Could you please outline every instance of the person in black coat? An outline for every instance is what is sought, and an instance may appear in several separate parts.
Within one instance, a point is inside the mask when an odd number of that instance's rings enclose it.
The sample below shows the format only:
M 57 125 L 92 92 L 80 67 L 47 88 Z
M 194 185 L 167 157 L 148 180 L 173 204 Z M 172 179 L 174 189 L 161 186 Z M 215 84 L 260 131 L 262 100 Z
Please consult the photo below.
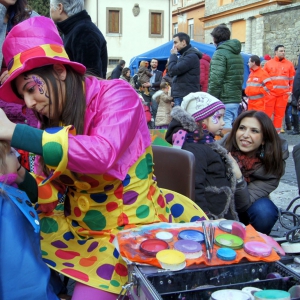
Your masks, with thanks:
M 106 78 L 108 60 L 107 47 L 106 41 L 103 35 L 96 25 L 92 21 L 90 17 L 84 8 L 84 1 L 80 0 L 69 1 L 65 0 L 50 0 L 50 14 L 52 19 L 56 24 L 59 30 L 63 35 L 64 47 L 70 59 L 70 60 L 78 62 L 84 65 L 87 69 L 87 71 L 101 78 Z
M 184 96 L 188 95 L 189 93 L 196 92 L 200 91 L 200 68 L 199 61 L 202 57 L 201 53 L 198 49 L 194 48 L 190 45 L 190 37 L 185 33 L 179 32 L 173 36 L 174 45 L 171 50 L 171 54 L 169 58 L 168 66 L 169 74 L 173 78 L 171 94 L 174 100 L 174 106 L 180 106 Z M 178 52 L 181 56 L 178 58 L 177 56 Z
M 122 73 L 123 68 L 125 67 L 126 62 L 124 60 L 120 60 L 119 64 L 114 68 L 111 74 L 111 79 L 119 79 Z

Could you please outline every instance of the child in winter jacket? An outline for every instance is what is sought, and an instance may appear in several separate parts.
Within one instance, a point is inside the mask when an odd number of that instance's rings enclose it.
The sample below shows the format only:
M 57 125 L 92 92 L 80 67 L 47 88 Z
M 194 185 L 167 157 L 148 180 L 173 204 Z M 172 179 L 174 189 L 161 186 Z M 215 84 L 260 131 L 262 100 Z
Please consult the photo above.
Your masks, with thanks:
M 183 98 L 181 106 L 174 107 L 171 112 L 172 120 L 166 134 L 166 140 L 175 147 L 184 149 L 193 153 L 195 157 L 196 163 L 195 194 L 195 201 L 210 218 L 215 218 L 238 219 L 235 207 L 234 197 L 236 182 L 236 178 L 232 171 L 232 164 L 226 150 L 214 141 L 214 136 L 220 133 L 225 123 L 223 119 L 225 111 L 225 106 L 221 101 L 207 93 L 203 92 L 190 93 L 190 94 Z
M 140 64 L 140 66 L 137 73 L 138 75 L 140 85 L 143 86 L 144 83 L 150 82 L 150 78 L 152 77 L 151 71 L 148 68 L 149 63 L 146 61 L 141 61 Z M 144 94 L 148 96 L 150 95 L 149 90 L 147 87 L 143 87 L 144 93 Z
M 170 85 L 166 82 L 162 82 L 160 85 L 160 90 L 155 93 L 152 97 L 157 103 L 158 104 L 158 108 L 156 117 L 155 122 L 155 129 L 167 129 L 172 119 L 171 114 L 172 107 L 173 101 L 172 103 L 173 98 L 169 95 Z

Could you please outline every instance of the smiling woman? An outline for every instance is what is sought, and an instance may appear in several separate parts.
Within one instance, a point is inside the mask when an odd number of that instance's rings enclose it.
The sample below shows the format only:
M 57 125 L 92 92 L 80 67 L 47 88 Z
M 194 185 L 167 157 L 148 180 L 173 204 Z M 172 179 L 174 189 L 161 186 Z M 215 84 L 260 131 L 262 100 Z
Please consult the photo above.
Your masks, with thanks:
M 235 197 L 235 204 L 241 221 L 246 225 L 250 224 L 257 230 L 268 235 L 278 218 L 278 210 L 274 203 L 268 198 L 270 193 L 277 188 L 281 177 L 284 173 L 285 167 L 285 161 L 288 157 L 288 149 L 287 142 L 279 137 L 273 125 L 271 120 L 265 113 L 258 111 L 251 110 L 243 113 L 236 119 L 233 125 L 232 131 L 219 142 L 230 152 L 233 165 L 233 171 L 237 177 Z

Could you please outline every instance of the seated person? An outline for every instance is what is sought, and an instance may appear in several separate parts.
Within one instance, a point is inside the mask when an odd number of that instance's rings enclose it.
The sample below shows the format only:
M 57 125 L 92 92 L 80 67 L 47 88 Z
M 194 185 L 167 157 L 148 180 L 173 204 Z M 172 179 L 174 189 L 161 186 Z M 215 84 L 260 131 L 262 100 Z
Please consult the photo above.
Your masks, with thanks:
M 250 223 L 256 230 L 262 233 L 269 234 L 271 230 L 278 218 L 278 209 L 274 203 L 269 199 L 269 194 L 275 190 L 278 186 L 281 178 L 285 171 L 285 161 L 289 156 L 287 142 L 280 138 L 273 125 L 271 120 L 265 113 L 260 111 L 251 110 L 244 112 L 238 116 L 233 125 L 232 131 L 219 141 L 231 154 L 231 160 L 234 167 L 233 171 L 237 180 L 235 196 L 235 203 L 239 216 L 240 221 L 246 225 Z
M 233 167 L 226 150 L 215 142 L 214 136 L 220 134 L 225 124 L 223 120 L 225 110 L 225 106 L 221 101 L 205 92 L 195 92 L 184 97 L 181 105 L 173 108 L 171 114 L 173 118 L 166 134 L 166 140 L 175 147 L 179 147 L 193 153 L 196 159 L 195 194 L 195 202 L 202 208 L 209 218 L 216 219 L 222 218 L 239 220 L 235 209 L 234 198 L 236 179 L 232 172 Z
M 187 222 L 206 219 L 204 212 L 189 199 L 175 192 L 160 189 L 153 177 L 153 165 L 151 140 L 142 104 L 137 94 L 128 83 L 121 80 L 100 80 L 96 77 L 85 74 L 86 69 L 83 65 L 69 60 L 64 48 L 62 40 L 52 20 L 44 17 L 37 17 L 23 22 L 21 26 L 16 25 L 8 35 L 3 46 L 4 61 L 10 62 L 9 77 L 0 88 L 0 98 L 9 102 L 23 103 L 34 110 L 41 123 L 41 130 L 25 125 L 15 124 L 8 120 L 4 112 L 0 109 L 0 138 L 11 142 L 12 146 L 21 149 L 25 149 L 42 156 L 40 168 L 45 174 L 43 179 L 38 178 L 40 205 L 57 202 L 57 194 L 51 189 L 54 183 L 58 182 L 68 187 L 64 203 L 59 205 L 52 211 L 44 211 L 39 214 L 41 222 L 41 243 L 43 258 L 51 268 L 77 281 L 74 290 L 72 300 L 93 299 L 115 299 L 128 279 L 127 265 L 114 242 L 118 233 L 125 228 L 160 222 Z M 22 42 L 30 35 L 30 43 Z M 16 56 L 23 58 L 13 60 Z

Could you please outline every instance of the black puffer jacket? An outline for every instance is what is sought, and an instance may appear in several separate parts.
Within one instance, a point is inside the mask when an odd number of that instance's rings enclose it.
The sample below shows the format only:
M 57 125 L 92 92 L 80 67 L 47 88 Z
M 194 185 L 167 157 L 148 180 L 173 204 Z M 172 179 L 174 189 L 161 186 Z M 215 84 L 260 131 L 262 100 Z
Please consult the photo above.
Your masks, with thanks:
M 169 74 L 173 78 L 171 94 L 172 98 L 177 97 L 182 98 L 192 92 L 200 92 L 200 69 L 199 60 L 202 56 L 201 52 L 189 45 L 182 49 L 179 53 L 182 54 L 179 59 L 176 54 L 171 54 L 169 60 L 168 68 Z
M 221 146 L 214 142 L 210 144 L 191 143 L 185 142 L 182 147 L 182 149 L 192 152 L 194 154 L 196 163 L 195 186 L 195 201 L 208 216 L 215 218 L 238 219 L 234 202 L 234 196 L 236 183 L 236 179 L 232 171 L 232 166 L 226 150 Z M 180 107 L 173 107 L 171 114 L 173 118 L 166 134 L 166 140 L 172 144 L 172 138 L 174 134 L 181 130 L 192 132 L 198 128 L 192 116 L 185 111 Z

